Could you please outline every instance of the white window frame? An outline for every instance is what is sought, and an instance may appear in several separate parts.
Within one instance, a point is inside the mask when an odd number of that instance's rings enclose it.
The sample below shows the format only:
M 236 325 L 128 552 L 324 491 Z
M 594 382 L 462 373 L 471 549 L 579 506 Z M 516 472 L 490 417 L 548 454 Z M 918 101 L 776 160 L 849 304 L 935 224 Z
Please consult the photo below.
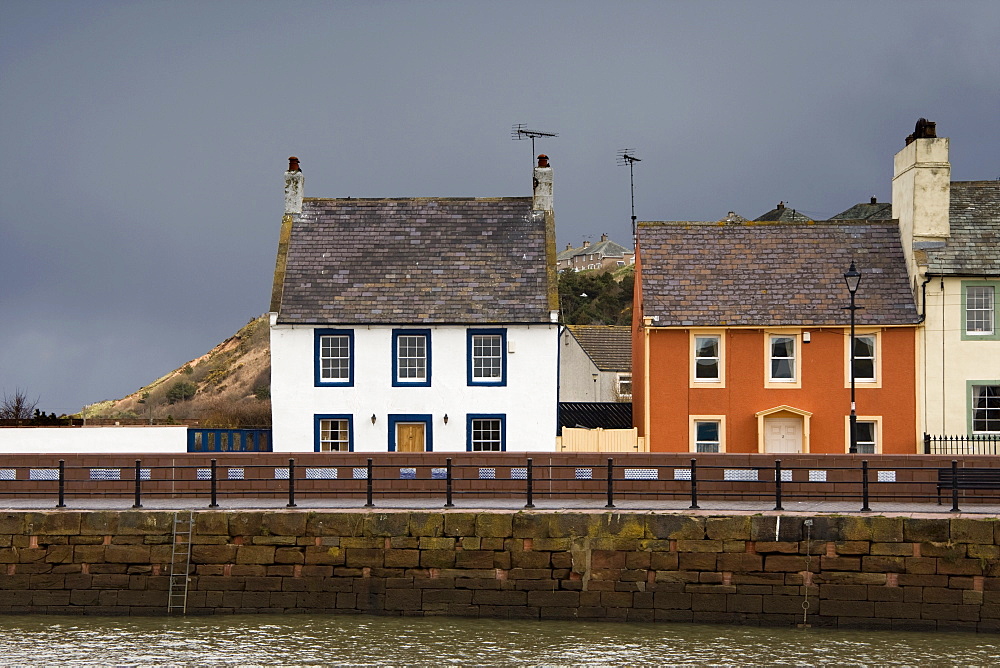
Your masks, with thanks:
M 352 433 L 350 416 L 318 416 L 316 451 L 321 452 L 349 452 L 353 450 L 351 440 Z
M 616 379 L 616 391 L 619 398 L 626 399 L 626 398 L 630 400 L 632 396 L 632 373 L 618 373 Z M 623 389 L 623 384 L 627 384 L 628 390 L 626 393 Z
M 962 287 L 962 331 L 964 340 L 975 339 L 985 339 L 994 340 L 998 338 L 996 314 L 996 286 L 991 284 L 963 282 Z M 981 292 L 981 296 L 973 297 L 973 291 Z M 969 326 L 973 323 L 982 327 L 973 329 Z
M 864 443 L 859 439 L 858 443 L 859 449 L 858 454 L 882 454 L 883 450 L 882 443 L 882 436 L 883 432 L 882 423 L 882 416 L 859 416 L 857 418 L 857 422 L 859 426 L 859 433 L 862 424 L 872 424 L 875 432 L 873 446 L 875 451 L 870 453 L 861 451 L 861 447 Z M 844 449 L 845 454 L 850 452 L 850 417 L 848 414 L 844 419 L 845 428 L 844 433 L 845 442 Z
M 722 453 L 726 452 L 726 415 L 691 415 L 689 418 L 689 452 L 700 454 L 707 454 L 707 452 L 699 452 L 698 446 L 707 442 L 698 440 L 698 426 L 702 423 L 716 423 L 718 426 L 718 439 L 717 444 L 718 448 L 717 452 Z
M 778 389 L 801 388 L 801 377 L 802 339 L 801 330 L 767 330 L 763 338 L 765 367 L 764 371 L 765 387 L 771 389 Z M 773 343 L 776 338 L 788 338 L 793 340 L 793 358 L 772 358 Z M 792 359 L 793 378 L 774 378 L 772 374 L 774 359 Z
M 987 425 L 991 422 L 996 422 L 1000 421 L 1000 381 L 968 381 L 969 393 L 969 434 L 995 434 L 1000 433 L 1000 426 L 994 430 L 979 430 L 975 429 L 977 420 L 976 417 L 977 411 L 984 411 L 984 416 L 980 419 L 986 421 Z M 976 403 L 977 399 L 975 390 L 979 387 L 996 387 L 996 397 L 988 397 L 995 400 L 989 403 L 999 404 L 996 406 L 992 406 L 988 405 L 981 408 L 977 407 Z
M 856 329 L 854 338 L 869 337 L 874 337 L 874 348 L 873 367 L 874 378 L 855 377 L 855 385 L 861 384 L 867 387 L 882 387 L 882 331 L 878 329 Z M 845 388 L 849 388 L 851 380 L 851 345 L 850 330 L 846 329 L 844 339 L 845 343 L 844 352 Z
M 431 386 L 431 331 L 422 329 L 418 330 L 398 329 L 392 332 L 393 344 L 393 386 Z M 412 354 L 408 346 L 409 340 L 422 340 L 422 354 Z M 403 371 L 415 371 L 422 371 L 422 375 L 414 376 L 404 375 Z M 413 366 L 407 365 L 408 360 L 423 363 Z
M 690 387 L 725 387 L 725 332 L 716 330 L 690 330 L 689 334 L 690 364 L 689 373 Z M 699 338 L 715 338 L 717 342 L 718 357 L 717 363 L 718 378 L 697 378 L 698 359 L 712 359 L 710 358 L 699 358 L 697 344 Z
M 471 414 L 466 417 L 468 421 L 467 448 L 468 452 L 502 452 L 506 450 L 506 433 L 505 426 L 506 416 L 501 414 Z M 496 445 L 496 447 L 484 448 L 484 444 Z M 482 438 L 487 432 L 490 438 Z M 485 423 L 494 423 L 485 428 Z M 480 438 L 476 439 L 478 433 Z

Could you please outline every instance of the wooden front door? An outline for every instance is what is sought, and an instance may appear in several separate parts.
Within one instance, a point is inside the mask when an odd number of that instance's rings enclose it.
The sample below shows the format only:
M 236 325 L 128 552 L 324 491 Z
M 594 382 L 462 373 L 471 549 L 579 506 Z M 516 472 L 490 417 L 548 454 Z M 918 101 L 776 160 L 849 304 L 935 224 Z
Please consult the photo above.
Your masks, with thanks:
M 766 453 L 802 453 L 802 420 L 798 418 L 771 418 L 764 421 L 765 436 L 764 440 Z
M 417 423 L 397 423 L 396 428 L 396 452 L 425 452 L 425 424 L 421 422 Z

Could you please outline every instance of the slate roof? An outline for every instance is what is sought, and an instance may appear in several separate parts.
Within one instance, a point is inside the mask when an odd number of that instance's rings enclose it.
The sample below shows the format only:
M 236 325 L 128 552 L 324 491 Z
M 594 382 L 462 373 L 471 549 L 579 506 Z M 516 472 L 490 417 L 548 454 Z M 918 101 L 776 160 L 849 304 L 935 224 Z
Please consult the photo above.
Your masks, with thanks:
M 892 220 L 892 207 L 891 203 L 868 202 L 870 203 L 860 203 L 832 217 L 830 220 Z
M 283 324 L 438 324 L 549 323 L 545 217 L 532 215 L 532 197 L 496 198 L 304 199 L 302 214 L 293 221 L 277 322 Z
M 632 354 L 631 327 L 627 326 L 601 325 L 568 325 L 567 327 L 584 351 L 601 371 L 631 371 Z
M 611 240 L 606 240 L 585 246 L 565 250 L 558 254 L 557 259 L 562 260 L 571 259 L 576 256 L 581 255 L 597 254 L 599 258 L 610 257 L 624 257 L 624 255 L 633 251 Z
M 857 296 L 857 324 L 862 325 L 914 324 L 918 319 L 895 221 L 830 221 L 807 223 L 759 223 L 733 224 L 698 222 L 644 222 L 638 226 L 644 316 L 660 316 L 653 326 L 798 326 L 847 325 L 850 313 L 844 307 L 850 299 L 842 276 L 853 259 L 863 277 Z
M 782 201 L 777 207 L 755 219 L 756 222 L 810 222 L 812 219 L 805 215 L 785 206 Z
M 975 181 L 971 182 L 952 182 L 950 200 L 950 237 L 943 247 L 927 249 L 927 273 L 937 275 L 986 276 L 1000 276 L 1000 181 Z

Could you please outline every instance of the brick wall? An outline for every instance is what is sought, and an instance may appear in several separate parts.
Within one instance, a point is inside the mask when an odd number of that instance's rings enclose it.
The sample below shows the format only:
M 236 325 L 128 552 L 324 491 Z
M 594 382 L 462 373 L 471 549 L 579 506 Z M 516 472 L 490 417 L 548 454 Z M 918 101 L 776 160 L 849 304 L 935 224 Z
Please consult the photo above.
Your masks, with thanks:
M 368 457 L 374 461 L 375 497 L 416 496 L 444 500 L 446 481 L 433 475 L 442 474 L 448 458 L 452 459 L 455 499 L 480 497 L 525 498 L 524 469 L 528 456 L 532 457 L 535 497 L 606 499 L 606 475 L 608 458 L 614 458 L 617 498 L 689 499 L 690 483 L 676 476 L 690 469 L 692 456 L 686 453 L 292 453 L 134 454 L 0 454 L 0 499 L 32 496 L 56 499 L 58 480 L 31 480 L 32 469 L 53 469 L 64 459 L 66 468 L 66 498 L 92 495 L 130 497 L 134 492 L 135 463 L 138 458 L 149 479 L 141 482 L 144 496 L 209 498 L 210 482 L 203 477 L 213 458 L 217 460 L 219 497 L 281 497 L 288 494 L 287 468 L 291 457 L 296 463 L 296 494 L 310 497 L 331 496 L 365 498 L 366 480 L 353 478 L 354 468 L 366 468 Z M 995 456 L 883 455 L 824 455 L 792 454 L 780 456 L 784 473 L 792 478 L 782 486 L 786 501 L 808 499 L 855 500 L 861 508 L 861 463 L 870 463 L 870 501 L 932 501 L 937 497 L 938 468 L 950 468 L 953 458 L 963 467 L 996 467 Z M 774 500 L 774 455 L 698 454 L 698 492 L 706 499 Z M 960 490 L 961 503 L 997 500 L 1000 490 Z M 726 480 L 727 470 L 755 469 L 757 481 Z M 91 480 L 94 469 L 117 471 L 120 480 Z M 652 472 L 653 479 L 625 479 L 628 469 L 638 473 Z M 334 470 L 336 479 L 307 478 L 311 471 L 323 474 Z M 879 472 L 891 473 L 891 482 L 880 482 Z M 413 469 L 413 478 L 404 477 L 401 469 Z M 812 480 L 814 472 L 823 474 L 823 482 Z M 590 479 L 578 478 L 578 470 L 590 474 Z M 495 477 L 486 479 L 481 468 Z
M 195 513 L 188 612 L 194 614 L 310 612 L 636 621 L 713 622 L 791 626 L 805 622 L 825 626 L 1000 632 L 1000 533 L 998 520 L 820 516 L 689 516 L 667 513 L 395 511 L 291 512 L 209 511 Z M 0 613 L 101 614 L 165 614 L 174 514 L 142 511 L 72 512 L 4 512 L 0 516 Z

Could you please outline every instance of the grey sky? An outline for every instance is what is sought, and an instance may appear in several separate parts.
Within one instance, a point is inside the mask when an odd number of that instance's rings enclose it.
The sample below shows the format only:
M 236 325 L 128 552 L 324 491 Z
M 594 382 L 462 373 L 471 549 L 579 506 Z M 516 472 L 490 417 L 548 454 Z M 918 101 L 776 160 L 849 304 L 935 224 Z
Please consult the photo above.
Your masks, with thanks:
M 431 2 L 67 2 L 4 0 L 0 11 L 0 390 L 27 389 L 45 411 L 73 412 L 86 403 L 127 394 L 209 348 L 267 309 L 282 203 L 282 174 L 290 154 L 301 158 L 308 196 L 490 196 L 531 194 L 531 143 L 510 141 L 510 126 L 516 122 L 560 134 L 537 145 L 553 160 L 559 247 L 607 232 L 617 241 L 630 244 L 628 170 L 615 164 L 616 150 L 636 149 L 636 207 L 639 220 L 717 220 L 731 210 L 752 219 L 782 201 L 819 219 L 874 196 L 889 201 L 892 157 L 921 115 L 937 122 L 939 135 L 951 137 L 954 180 L 1000 178 L 1000 3 L 992 2 Z

